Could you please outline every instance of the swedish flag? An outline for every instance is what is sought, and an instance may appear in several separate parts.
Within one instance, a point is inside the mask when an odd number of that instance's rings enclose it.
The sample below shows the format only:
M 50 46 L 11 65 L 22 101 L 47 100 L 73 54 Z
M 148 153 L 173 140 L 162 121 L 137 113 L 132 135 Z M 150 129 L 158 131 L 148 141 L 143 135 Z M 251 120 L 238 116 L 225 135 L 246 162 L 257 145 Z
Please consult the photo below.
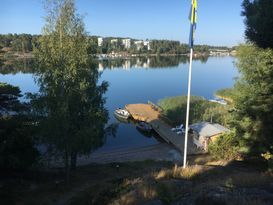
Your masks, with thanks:
M 191 8 L 189 18 L 191 24 L 190 28 L 190 32 L 189 43 L 190 48 L 193 48 L 194 40 L 194 36 L 196 28 L 197 18 L 197 0 L 192 0 Z

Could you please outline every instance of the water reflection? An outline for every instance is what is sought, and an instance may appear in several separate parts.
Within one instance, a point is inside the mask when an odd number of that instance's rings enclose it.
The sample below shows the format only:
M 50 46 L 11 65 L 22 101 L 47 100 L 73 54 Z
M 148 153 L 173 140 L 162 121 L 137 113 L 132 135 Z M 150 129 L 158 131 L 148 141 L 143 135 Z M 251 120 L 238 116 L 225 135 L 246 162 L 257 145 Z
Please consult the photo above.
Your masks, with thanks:
M 179 64 L 185 64 L 189 62 L 189 56 L 143 56 L 141 57 L 119 58 L 113 58 L 97 59 L 95 64 L 99 71 L 102 71 L 106 69 L 118 69 L 129 70 L 132 68 L 157 68 L 155 69 L 162 68 L 174 68 L 179 66 Z M 4 61 L 2 65 L 0 65 L 0 74 L 15 74 L 19 72 L 24 73 L 35 73 L 35 68 L 34 59 L 10 59 Z M 202 63 L 206 63 L 209 57 L 207 56 L 198 56 L 193 59 Z
M 3 61 L 2 65 L 1 63 L 0 66 L 0 74 L 15 74 L 19 72 L 24 73 L 34 73 L 34 59 L 30 58 L 26 58 L 24 59 L 11 59 Z
M 112 123 L 119 123 L 114 126 L 112 131 L 107 130 L 107 136 L 103 140 L 104 145 L 97 151 L 106 151 L 114 149 L 137 147 L 158 144 L 154 137 L 148 138 L 144 136 L 136 130 L 135 125 L 130 123 L 126 124 L 117 122 L 113 114 L 116 108 L 121 107 L 130 103 L 145 103 L 149 100 L 156 103 L 160 99 L 170 96 L 187 95 L 188 56 L 151 56 L 149 57 L 137 57 L 125 59 L 97 59 L 93 66 L 94 70 L 101 69 L 101 77 L 97 84 L 103 81 L 109 82 L 109 86 L 105 96 L 107 98 L 105 106 L 109 111 L 109 116 L 108 125 Z M 212 98 L 215 91 L 222 88 L 231 87 L 233 84 L 233 80 L 238 74 L 233 62 L 235 58 L 229 57 L 210 57 L 208 58 L 203 58 L 195 59 L 193 70 L 192 86 L 192 91 L 193 95 L 202 96 L 206 98 Z M 12 67 L 10 72 L 15 73 L 21 71 L 30 73 L 21 73 L 5 75 L 0 74 L 1 81 L 9 83 L 15 86 L 19 86 L 23 92 L 37 92 L 39 88 L 34 79 L 35 74 L 29 74 L 35 72 L 35 69 L 27 69 L 28 65 L 32 65 L 26 63 L 21 65 L 18 63 L 19 67 Z M 74 84 L 80 86 L 84 80 L 88 81 L 88 77 L 81 77 L 77 74 L 78 78 Z M 9 73 L 8 68 L 4 73 Z M 126 71 L 130 68 L 130 72 Z M 79 101 L 76 98 L 75 102 Z
M 132 68 L 171 68 L 178 67 L 180 63 L 181 64 L 185 64 L 189 62 L 189 58 L 186 56 L 144 56 L 140 57 L 125 58 L 103 59 L 98 59 L 98 67 L 99 71 L 103 71 L 105 69 L 113 69 L 120 68 L 124 70 L 129 70 Z M 199 61 L 202 63 L 206 63 L 208 59 L 208 56 L 200 56 L 193 59 Z

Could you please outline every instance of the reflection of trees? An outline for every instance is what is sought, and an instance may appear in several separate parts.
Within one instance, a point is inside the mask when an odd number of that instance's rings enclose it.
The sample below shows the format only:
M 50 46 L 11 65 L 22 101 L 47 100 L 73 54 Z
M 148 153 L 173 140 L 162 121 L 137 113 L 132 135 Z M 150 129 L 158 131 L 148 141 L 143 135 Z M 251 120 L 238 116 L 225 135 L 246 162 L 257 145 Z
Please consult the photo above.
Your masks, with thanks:
M 0 74 L 8 74 L 10 73 L 15 74 L 19 72 L 26 73 L 33 73 L 34 71 L 34 60 L 32 59 L 18 59 L 16 60 L 7 60 L 2 63 L 2 66 L 0 63 Z
M 189 58 L 186 56 L 151 56 L 149 57 L 138 57 L 126 58 L 108 59 L 98 60 L 94 63 L 98 64 L 97 67 L 105 69 L 106 68 L 119 68 L 121 67 L 125 69 L 129 69 L 134 67 L 155 68 L 170 68 L 177 67 L 180 63 L 185 64 L 189 62 Z M 15 74 L 19 72 L 26 73 L 34 73 L 35 69 L 34 68 L 34 59 L 20 59 L 16 60 L 5 61 L 0 67 L 0 74 L 8 74 L 10 73 Z M 198 56 L 193 59 L 202 63 L 206 63 L 209 57 L 210 56 Z
M 167 56 L 158 56 L 151 58 L 150 63 L 151 61 L 150 66 L 151 68 L 155 68 L 170 67 L 177 67 L 180 63 L 184 63 L 183 64 L 187 62 L 187 57 L 185 56 L 171 56 L 173 57 Z
M 108 69 L 114 68 L 118 68 L 122 67 L 123 68 L 128 69 L 136 67 L 141 68 L 141 67 L 146 68 L 172 68 L 177 67 L 180 63 L 185 64 L 189 62 L 189 57 L 187 56 L 182 56 L 176 55 L 178 56 L 151 56 L 143 57 L 145 56 L 139 57 L 126 58 L 108 59 L 98 60 L 98 64 L 100 68 L 110 68 Z M 206 63 L 208 59 L 209 56 L 198 56 L 194 58 L 194 60 L 201 61 L 201 63 Z
M 205 64 L 208 60 L 209 56 L 205 55 L 200 55 L 202 56 L 195 57 L 194 60 L 198 60 L 202 63 Z

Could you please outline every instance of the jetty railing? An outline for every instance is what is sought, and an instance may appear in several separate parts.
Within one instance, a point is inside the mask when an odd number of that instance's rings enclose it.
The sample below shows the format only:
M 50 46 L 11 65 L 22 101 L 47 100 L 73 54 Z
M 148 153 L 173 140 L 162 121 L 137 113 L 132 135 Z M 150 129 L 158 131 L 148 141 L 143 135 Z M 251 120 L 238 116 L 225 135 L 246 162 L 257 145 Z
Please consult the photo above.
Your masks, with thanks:
M 159 105 L 152 103 L 154 102 L 148 101 L 148 104 L 152 106 L 153 109 L 160 112 L 160 113 L 163 112 L 163 107 L 162 109 Z

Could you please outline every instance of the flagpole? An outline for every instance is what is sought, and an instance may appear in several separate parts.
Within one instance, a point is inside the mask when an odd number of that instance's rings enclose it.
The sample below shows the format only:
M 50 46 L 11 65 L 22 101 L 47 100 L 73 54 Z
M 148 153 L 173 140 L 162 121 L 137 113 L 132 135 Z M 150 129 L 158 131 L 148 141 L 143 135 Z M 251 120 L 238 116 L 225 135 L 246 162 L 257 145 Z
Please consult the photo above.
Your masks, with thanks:
M 189 124 L 189 118 L 190 102 L 191 87 L 191 83 L 192 67 L 193 50 L 193 47 L 191 47 L 190 52 L 190 61 L 189 68 L 188 83 L 188 87 L 187 102 L 186 119 L 185 135 L 184 150 L 184 155 L 183 168 L 186 168 L 187 162 L 186 157 L 187 159 L 187 150 L 188 138 L 188 134 L 189 128 L 188 130 Z

